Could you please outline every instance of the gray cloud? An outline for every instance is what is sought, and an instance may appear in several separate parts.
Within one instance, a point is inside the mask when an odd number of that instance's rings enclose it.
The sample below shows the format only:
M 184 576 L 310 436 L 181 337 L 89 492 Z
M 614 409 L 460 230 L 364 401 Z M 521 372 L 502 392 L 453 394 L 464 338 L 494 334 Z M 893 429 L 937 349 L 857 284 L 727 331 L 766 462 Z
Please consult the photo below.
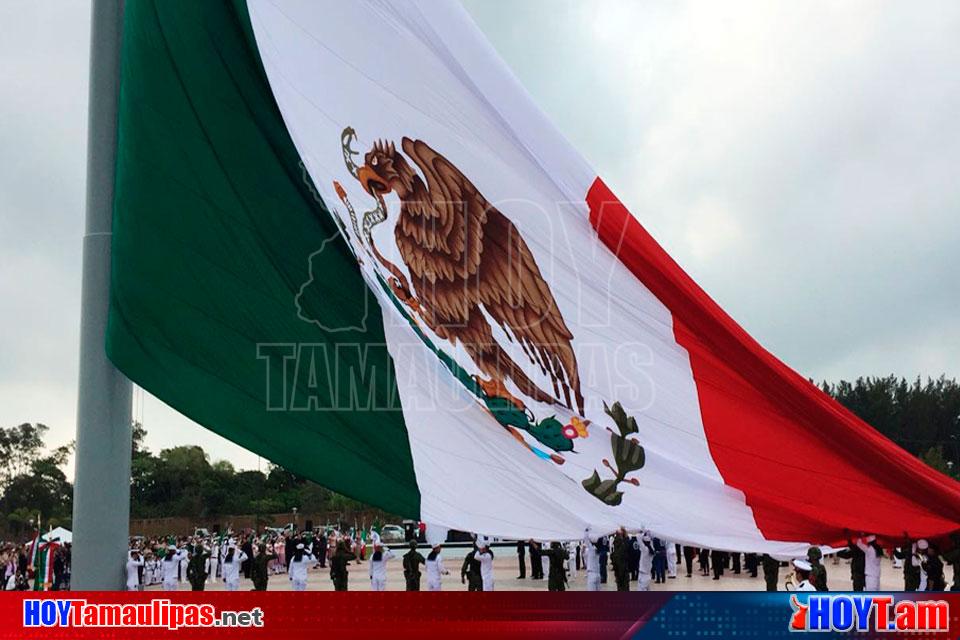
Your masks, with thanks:
M 922 11 L 903 3 L 705 3 L 526 3 L 514 13 L 507 2 L 476 1 L 467 6 L 537 100 L 650 231 L 710 294 L 768 348 L 805 375 L 831 378 L 895 372 L 906 376 L 960 372 L 960 342 L 956 341 L 960 294 L 956 248 L 960 235 L 960 196 L 955 177 L 960 161 L 960 130 L 955 121 L 960 105 L 960 79 L 953 71 L 960 62 L 960 6 L 947 2 L 925 4 Z M 501 27 L 504 14 L 513 16 L 509 27 Z

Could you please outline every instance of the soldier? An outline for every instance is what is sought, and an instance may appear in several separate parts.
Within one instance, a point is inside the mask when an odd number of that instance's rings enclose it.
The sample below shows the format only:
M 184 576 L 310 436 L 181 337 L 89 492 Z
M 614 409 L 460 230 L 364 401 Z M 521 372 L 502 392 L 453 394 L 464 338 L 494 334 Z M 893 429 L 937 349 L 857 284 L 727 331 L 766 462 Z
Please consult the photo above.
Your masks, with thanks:
M 745 567 L 751 578 L 756 578 L 758 575 L 758 568 L 759 561 L 758 557 L 756 553 L 745 553 Z
M 710 553 L 708 549 L 704 548 L 700 548 L 698 551 L 698 563 L 700 570 L 702 576 L 709 576 L 710 572 Z
M 188 562 L 187 571 L 187 576 L 193 591 L 203 591 L 208 576 L 207 565 L 207 560 L 210 554 L 197 542 L 193 547 L 192 553 Z
M 817 591 L 828 591 L 827 582 L 827 573 L 825 568 L 821 562 L 822 552 L 820 548 L 812 545 L 807 552 L 807 559 L 811 567 L 811 583 L 815 586 Z
M 609 547 L 609 541 L 607 536 L 602 536 L 598 541 L 598 548 L 600 572 L 600 580 L 601 584 L 607 584 L 607 570 Z
M 625 530 L 622 527 L 615 535 L 610 558 L 613 569 L 617 587 L 617 591 L 629 591 L 629 570 L 628 561 L 629 545 Z
M 719 580 L 723 574 L 725 566 L 729 561 L 729 555 L 722 551 L 718 550 L 712 550 L 710 553 L 710 562 L 713 568 L 713 580 Z
M 517 549 L 519 570 L 519 574 L 518 579 L 525 579 L 526 574 L 525 551 L 525 544 L 523 540 L 517 540 Z
M 939 556 L 938 550 L 935 545 L 927 543 L 926 539 L 918 541 L 918 549 L 922 549 L 923 557 L 921 564 L 921 568 L 927 575 L 926 591 L 942 591 L 946 589 L 946 584 L 943 563 Z
M 778 579 L 780 566 L 780 562 L 767 554 L 763 554 L 761 561 L 766 587 L 766 591 L 778 591 Z
M 865 553 L 848 538 L 848 548 L 840 551 L 837 555 L 842 558 L 851 560 L 850 567 L 852 586 L 853 591 L 858 592 L 864 591 L 865 585 Z
M 270 550 L 272 546 L 267 542 L 254 547 L 256 552 L 251 567 L 251 577 L 253 584 L 253 590 L 258 591 L 266 591 L 269 577 L 269 564 L 271 560 L 278 560 L 278 556 Z
M 549 558 L 548 591 L 566 591 L 566 580 L 565 563 L 569 556 L 568 551 L 558 542 L 552 542 L 549 549 L 542 553 Z
M 240 548 L 242 558 L 241 560 L 240 569 L 244 577 L 249 579 L 252 562 L 253 548 L 252 535 L 243 537 Z
M 640 542 L 635 535 L 628 538 L 628 562 L 631 581 L 637 581 L 639 578 L 641 551 Z
M 417 550 L 418 544 L 416 540 L 411 540 L 409 544 L 410 550 L 402 557 L 402 563 L 406 586 L 406 591 L 420 591 L 420 582 L 421 578 L 420 565 L 425 563 L 425 559 Z
M 665 583 L 666 579 L 667 562 L 666 557 L 666 550 L 664 542 L 655 537 L 652 541 L 654 551 L 652 567 L 655 582 L 660 584 Z
M 950 564 L 953 570 L 953 583 L 951 587 L 951 591 L 960 591 L 960 533 L 954 533 L 950 536 L 953 544 L 952 548 L 942 554 L 945 561 Z
M 902 565 L 904 577 L 904 591 L 911 592 L 916 591 L 920 588 L 921 574 L 921 569 L 917 560 L 914 555 L 916 547 L 910 540 L 908 535 L 905 531 L 903 545 L 894 551 L 894 556 L 902 561 Z
M 313 555 L 317 558 L 320 568 L 326 568 L 326 563 L 328 547 L 327 532 L 325 529 L 320 531 L 320 532 L 313 549 Z
M 539 543 L 536 541 L 531 539 L 528 544 L 530 552 L 531 574 L 531 579 L 538 580 L 543 578 L 542 568 L 541 551 Z
M 352 552 L 348 550 L 345 540 L 340 540 L 337 544 L 334 554 L 329 558 L 330 572 L 330 576 L 336 591 L 347 591 L 348 583 L 348 572 L 347 567 L 351 561 L 356 560 L 356 555 Z
M 483 585 L 480 570 L 480 562 L 476 559 L 477 547 L 475 546 L 465 557 L 461 569 L 461 582 L 467 584 L 469 591 L 483 591 Z
M 693 562 L 696 552 L 695 548 L 684 544 L 683 549 L 683 556 L 686 569 L 686 577 L 692 578 Z

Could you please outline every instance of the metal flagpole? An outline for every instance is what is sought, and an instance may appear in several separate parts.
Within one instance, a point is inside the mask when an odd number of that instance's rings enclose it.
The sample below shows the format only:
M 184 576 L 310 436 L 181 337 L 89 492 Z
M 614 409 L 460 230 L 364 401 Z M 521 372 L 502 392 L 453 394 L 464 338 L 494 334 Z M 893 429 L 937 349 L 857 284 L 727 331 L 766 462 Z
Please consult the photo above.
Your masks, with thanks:
M 128 545 L 131 457 L 131 384 L 106 358 L 105 343 L 110 285 L 110 256 L 116 150 L 122 17 L 122 0 L 93 0 L 92 8 L 87 163 L 86 221 L 83 249 L 80 354 L 73 522 L 72 585 L 77 590 L 119 590 L 124 588 L 126 551 Z

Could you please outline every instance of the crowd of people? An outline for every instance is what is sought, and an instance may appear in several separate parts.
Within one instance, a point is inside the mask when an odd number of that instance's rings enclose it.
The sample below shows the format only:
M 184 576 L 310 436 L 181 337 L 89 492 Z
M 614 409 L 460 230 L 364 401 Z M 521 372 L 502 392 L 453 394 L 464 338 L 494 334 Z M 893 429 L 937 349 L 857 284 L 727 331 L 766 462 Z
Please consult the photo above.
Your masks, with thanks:
M 31 540 L 23 544 L 7 543 L 0 544 L 0 568 L 2 575 L 0 582 L 0 590 L 18 590 L 57 591 L 70 589 L 71 563 L 71 544 L 57 541 L 45 541 L 36 534 Z
M 429 545 L 425 557 L 416 538 L 407 543 L 409 548 L 401 555 L 383 544 L 377 531 L 331 528 L 315 531 L 251 531 L 162 538 L 133 538 L 126 558 L 127 588 L 132 591 L 158 586 L 164 590 L 175 590 L 188 583 L 194 591 L 220 580 L 228 591 L 240 589 L 241 577 L 250 580 L 254 590 L 266 590 L 271 576 L 284 576 L 295 590 L 306 590 L 309 570 L 327 570 L 335 591 L 349 590 L 349 569 L 366 563 L 366 575 L 372 590 L 386 590 L 388 563 L 399 558 L 407 591 L 420 591 L 422 578 L 426 576 L 426 590 L 439 591 L 450 571 L 443 563 L 443 543 Z M 727 571 L 756 578 L 762 573 L 767 590 L 827 591 L 829 587 L 823 548 L 810 546 L 806 557 L 787 561 L 754 553 L 739 553 L 674 544 L 642 530 L 633 534 L 621 529 L 611 536 L 593 536 L 587 531 L 580 541 L 515 541 L 520 580 L 528 579 L 545 580 L 548 591 L 564 591 L 581 570 L 585 572 L 586 590 L 601 590 L 611 576 L 618 591 L 644 590 L 677 578 L 680 569 L 690 578 L 696 569 L 703 576 L 721 580 Z M 960 534 L 955 535 L 946 551 L 928 540 L 904 538 L 900 545 L 890 550 L 881 546 L 874 535 L 848 536 L 846 549 L 827 549 L 836 567 L 842 558 L 848 560 L 853 591 L 880 591 L 881 560 L 886 556 L 902 574 L 904 591 L 939 591 L 947 589 L 945 565 L 953 566 L 952 590 L 960 590 Z M 1 586 L 7 590 L 61 590 L 70 589 L 71 545 L 45 541 L 36 536 L 24 544 L 5 543 L 0 549 L 4 578 Z M 493 543 L 479 535 L 459 564 L 460 584 L 470 591 L 495 590 Z M 498 553 L 509 547 L 500 541 Z

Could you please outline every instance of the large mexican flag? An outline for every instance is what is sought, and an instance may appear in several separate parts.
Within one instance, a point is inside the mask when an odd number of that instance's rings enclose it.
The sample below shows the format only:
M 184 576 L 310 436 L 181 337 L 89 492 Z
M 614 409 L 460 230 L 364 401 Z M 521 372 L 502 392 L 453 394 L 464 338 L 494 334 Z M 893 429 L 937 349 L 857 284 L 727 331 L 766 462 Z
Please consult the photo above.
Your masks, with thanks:
M 883 438 L 757 344 L 684 273 L 541 113 L 460 6 L 447 1 L 318 2 L 314 0 L 171 2 L 127 2 L 124 35 L 108 354 L 129 378 L 197 422 L 303 476 L 359 500 L 436 525 L 508 537 L 566 539 L 619 527 L 646 528 L 667 539 L 723 549 L 793 553 L 810 543 L 841 543 L 847 529 L 890 537 L 943 535 L 960 527 L 960 487 Z

